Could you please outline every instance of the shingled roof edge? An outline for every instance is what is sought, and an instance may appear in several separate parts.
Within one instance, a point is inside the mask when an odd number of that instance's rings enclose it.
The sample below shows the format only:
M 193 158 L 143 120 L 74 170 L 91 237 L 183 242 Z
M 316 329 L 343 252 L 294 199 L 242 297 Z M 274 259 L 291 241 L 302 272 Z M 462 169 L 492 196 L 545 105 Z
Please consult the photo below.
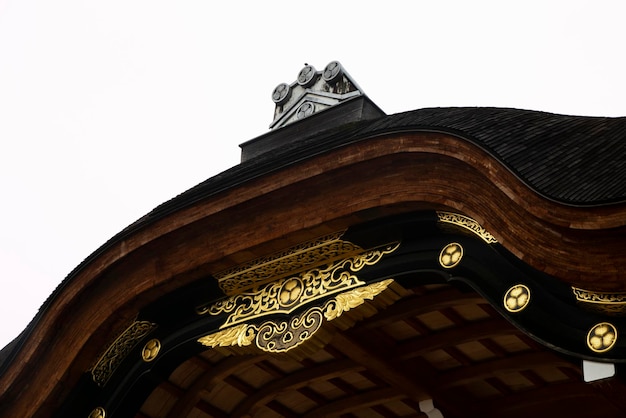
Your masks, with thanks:
M 148 213 L 112 237 L 88 256 L 70 272 L 42 305 L 38 312 L 22 333 L 0 351 L 0 376 L 3 375 L 41 317 L 57 296 L 86 265 L 124 238 L 157 221 L 188 206 L 249 181 L 314 157 L 363 140 L 398 133 L 441 133 L 455 136 L 470 142 L 484 150 L 499 161 L 526 185 L 544 198 L 563 205 L 585 207 L 606 206 L 626 203 L 626 195 L 617 201 L 586 204 L 574 204 L 562 201 L 546 195 L 532 186 L 492 150 L 476 138 L 461 130 L 442 126 L 432 126 L 416 124 L 401 124 L 376 128 L 381 121 L 397 118 L 427 110 L 438 109 L 458 109 L 473 110 L 484 109 L 550 115 L 557 118 L 561 117 L 580 119 L 606 119 L 608 118 L 559 115 L 542 112 L 516 109 L 476 107 L 478 108 L 428 108 L 393 114 L 369 121 L 353 122 L 338 128 L 297 139 L 279 153 L 272 156 L 262 155 L 237 165 L 204 181 L 158 206 Z M 626 127 L 626 118 L 619 118 L 623 120 Z

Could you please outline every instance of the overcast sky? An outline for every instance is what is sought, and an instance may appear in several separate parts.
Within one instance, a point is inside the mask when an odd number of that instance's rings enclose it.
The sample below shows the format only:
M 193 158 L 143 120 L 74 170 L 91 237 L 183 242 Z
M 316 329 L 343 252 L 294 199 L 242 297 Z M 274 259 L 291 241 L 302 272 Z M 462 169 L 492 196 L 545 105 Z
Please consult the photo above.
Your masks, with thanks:
M 622 1 L 411 1 L 403 2 L 325 1 L 305 2 L 180 0 L 176 1 L 0 0 L 0 314 L 0 347 L 4 346 L 28 324 L 47 297 L 72 269 L 108 239 L 159 204 L 239 162 L 239 144 L 267 132 L 273 114 L 272 89 L 281 82 L 292 83 L 305 62 L 321 70 L 331 61 L 338 59 L 366 94 L 388 114 L 425 107 L 452 106 L 492 106 L 521 108 L 576 115 L 626 116 L 625 8 Z

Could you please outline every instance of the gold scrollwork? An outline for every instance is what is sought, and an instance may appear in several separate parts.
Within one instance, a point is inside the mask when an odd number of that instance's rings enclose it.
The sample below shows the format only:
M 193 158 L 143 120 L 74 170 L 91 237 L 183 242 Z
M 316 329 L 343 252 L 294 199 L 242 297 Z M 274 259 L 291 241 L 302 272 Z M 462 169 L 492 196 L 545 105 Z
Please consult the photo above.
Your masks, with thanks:
M 608 351 L 614 346 L 617 340 L 617 330 L 611 323 L 605 322 L 597 324 L 590 329 L 587 335 L 587 344 L 590 349 L 596 353 L 600 353 Z
M 279 322 L 267 321 L 258 326 L 249 324 L 240 324 L 200 338 L 198 342 L 208 347 L 248 346 L 255 342 L 256 347 L 267 352 L 280 353 L 288 351 L 300 345 L 311 338 L 321 327 L 324 320 L 331 321 L 339 317 L 344 313 L 359 306 L 364 303 L 366 299 L 372 299 L 386 289 L 394 281 L 391 279 L 350 290 L 337 295 L 320 306 L 311 307 L 301 314 L 295 316 L 288 320 Z
M 271 321 L 267 321 L 259 326 L 255 340 L 257 347 L 264 351 L 269 352 L 277 353 L 289 351 L 303 343 L 314 335 L 319 329 L 323 322 L 323 312 L 321 308 L 317 307 L 312 307 L 301 315 L 296 315 L 289 320 L 276 323 Z
M 572 287 L 572 291 L 580 305 L 592 311 L 615 316 L 621 316 L 626 315 L 626 292 L 597 292 L 574 287 Z
M 124 359 L 136 345 L 140 341 L 156 327 L 156 324 L 146 321 L 136 321 L 117 337 L 117 338 L 107 349 L 99 359 L 96 364 L 91 370 L 92 379 L 99 386 L 104 386 L 114 372 Z
M 231 295 L 253 287 L 270 279 L 275 280 L 301 271 L 321 263 L 328 263 L 340 258 L 363 251 L 361 247 L 350 242 L 340 239 L 345 231 L 341 231 L 310 241 L 306 242 L 269 256 L 260 258 L 224 271 L 215 274 L 218 284 L 225 294 Z
M 225 328 L 252 319 L 276 313 L 290 313 L 302 305 L 364 284 L 355 274 L 366 266 L 376 264 L 383 256 L 396 250 L 400 244 L 396 242 L 336 262 L 329 265 L 312 269 L 297 276 L 285 278 L 268 284 L 255 287 L 252 291 L 232 296 L 226 299 L 206 306 L 202 306 L 196 309 L 198 314 L 218 315 L 224 313 L 230 314 L 221 328 Z
M 489 244 L 498 243 L 497 239 L 472 218 L 462 215 L 450 212 L 441 211 L 437 211 L 438 220 L 442 223 L 447 223 L 455 225 L 470 231 L 482 239 Z
M 526 308 L 530 302 L 531 294 L 530 289 L 526 286 L 522 284 L 518 284 L 513 286 L 505 293 L 504 298 L 504 307 L 510 312 L 514 313 L 519 312 Z

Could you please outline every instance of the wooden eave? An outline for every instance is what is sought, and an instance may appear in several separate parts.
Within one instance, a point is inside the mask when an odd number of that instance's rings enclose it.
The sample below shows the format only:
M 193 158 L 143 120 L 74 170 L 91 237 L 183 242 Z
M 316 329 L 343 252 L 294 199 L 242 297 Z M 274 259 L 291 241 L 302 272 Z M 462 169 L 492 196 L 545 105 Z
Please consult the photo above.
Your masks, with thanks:
M 261 156 L 225 173 L 163 205 L 115 237 L 77 268 L 52 296 L 11 353 L 0 377 L 0 415 L 50 417 L 108 343 L 143 309 L 166 295 L 222 270 L 319 236 L 394 215 L 433 210 L 453 211 L 471 217 L 495 236 L 502 247 L 527 265 L 568 285 L 598 291 L 626 291 L 622 272 L 626 271 L 626 206 L 622 203 L 589 206 L 565 204 L 540 194 L 488 150 L 456 134 L 429 129 L 402 129 L 396 132 L 376 131 L 370 135 L 355 135 L 339 129 L 325 147 L 315 148 L 313 138 L 304 138 L 302 144 L 318 151 L 300 156 Z M 352 342 L 358 350 L 367 350 L 357 329 L 328 346 L 335 351 Z M 389 378 L 401 384 L 408 376 L 400 374 Z M 334 361 L 358 361 L 343 354 Z M 394 389 L 384 390 L 377 394 L 387 398 Z M 331 145 L 337 137 L 351 138 Z M 512 392 L 510 400 L 522 394 Z M 472 369 L 462 373 L 467 379 Z M 491 348 L 492 354 L 503 348 Z

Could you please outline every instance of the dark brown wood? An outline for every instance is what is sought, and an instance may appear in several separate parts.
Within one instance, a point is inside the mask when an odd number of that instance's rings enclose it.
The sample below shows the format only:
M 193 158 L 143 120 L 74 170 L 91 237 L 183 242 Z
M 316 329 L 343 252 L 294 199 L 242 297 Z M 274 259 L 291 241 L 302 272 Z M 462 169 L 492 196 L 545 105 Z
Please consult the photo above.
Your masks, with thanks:
M 267 401 L 271 399 L 278 393 L 301 388 L 316 380 L 327 380 L 350 371 L 362 370 L 364 367 L 351 360 L 343 360 L 333 361 L 300 371 L 291 374 L 283 378 L 266 385 L 262 389 L 257 391 L 249 396 L 234 409 L 231 414 L 232 418 L 241 417 L 252 414 Z
M 499 418 L 504 416 L 518 418 L 531 416 L 538 417 L 572 416 L 589 417 L 607 417 L 614 418 L 623 417 L 623 411 L 616 408 L 603 396 L 599 396 L 595 393 L 582 381 L 554 384 L 544 388 L 513 393 L 498 399 L 492 399 L 477 403 L 471 408 L 477 416 L 487 416 L 495 418 Z
M 573 207 L 561 205 L 538 196 L 495 159 L 471 143 L 450 135 L 417 133 L 399 133 L 362 141 L 263 176 L 193 203 L 152 223 L 147 223 L 109 244 L 83 265 L 59 291 L 33 327 L 14 360 L 0 379 L 0 416 L 50 416 L 94 362 L 98 351 L 115 340 L 120 325 L 130 323 L 141 309 L 161 296 L 220 269 L 270 253 L 286 243 L 314 238 L 329 230 L 339 230 L 357 223 L 388 215 L 426 209 L 446 209 L 461 212 L 472 217 L 496 236 L 504 247 L 521 260 L 572 285 L 595 290 L 626 290 L 622 275 L 626 268 L 626 210 L 624 205 L 597 207 Z M 418 398 L 426 396 L 427 390 L 400 373 L 383 371 L 386 362 L 382 361 L 374 369 Z
M 211 387 L 231 374 L 236 370 L 251 365 L 262 362 L 265 356 L 251 356 L 245 355 L 243 356 L 226 358 L 213 368 L 207 370 L 198 378 L 193 383 L 178 400 L 168 413 L 167 418 L 174 418 L 185 417 L 191 410 L 198 401 L 203 390 L 210 390 Z
M 393 358 L 406 359 L 422 355 L 428 352 L 446 348 L 472 341 L 506 335 L 518 335 L 522 333 L 515 328 L 507 321 L 501 318 L 485 320 L 467 324 L 463 327 L 453 327 L 425 337 L 418 337 L 402 343 L 397 346 L 393 351 Z
M 194 407 L 207 414 L 213 418 L 229 418 L 229 414 L 228 414 L 221 410 L 204 401 L 200 400 L 199 402 L 194 405 Z
M 398 370 L 396 365 L 391 363 L 391 358 L 381 353 L 375 351 L 370 347 L 366 347 L 356 342 L 352 339 L 342 334 L 338 333 L 333 338 L 333 345 L 342 352 L 347 357 L 366 368 L 393 387 L 400 393 L 404 393 L 408 397 L 420 401 L 425 400 L 430 398 L 428 390 L 420 384 L 417 380 L 405 375 L 405 371 Z
M 490 360 L 467 367 L 461 367 L 444 373 L 438 377 L 434 385 L 441 390 L 456 386 L 465 385 L 478 380 L 483 380 L 495 376 L 499 373 L 503 373 L 520 372 L 524 370 L 529 370 L 544 365 L 556 367 L 575 369 L 577 366 L 570 363 L 549 352 L 530 352 L 511 356 L 506 358 Z
M 453 288 L 448 288 L 444 290 L 421 296 L 412 296 L 401 300 L 354 328 L 354 332 L 358 332 L 376 328 L 398 321 L 400 319 L 407 318 L 457 305 L 479 303 L 485 300 L 475 293 L 463 293 Z
M 332 402 L 308 412 L 303 418 L 334 417 L 354 411 L 367 408 L 367 407 L 379 404 L 385 401 L 401 399 L 407 396 L 393 388 L 381 388 L 354 395 Z

